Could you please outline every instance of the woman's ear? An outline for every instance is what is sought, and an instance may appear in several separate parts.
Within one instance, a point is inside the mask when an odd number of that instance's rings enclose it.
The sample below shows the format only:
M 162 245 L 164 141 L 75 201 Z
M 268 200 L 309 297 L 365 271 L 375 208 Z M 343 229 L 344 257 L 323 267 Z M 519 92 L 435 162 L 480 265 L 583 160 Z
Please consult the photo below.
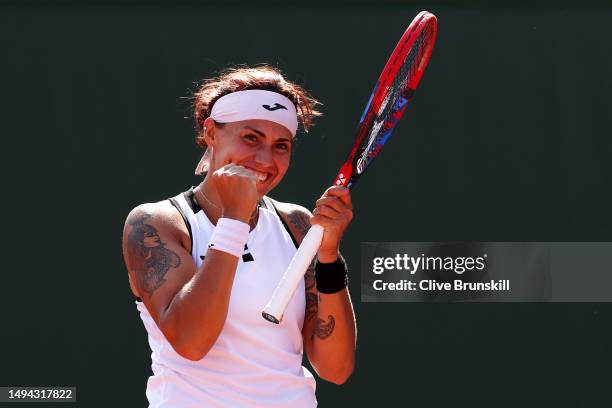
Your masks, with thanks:
M 215 141 L 215 133 L 216 131 L 215 124 L 214 120 L 210 117 L 208 117 L 204 122 L 204 128 L 203 126 L 204 135 L 204 139 L 208 147 L 209 148 L 213 146 Z

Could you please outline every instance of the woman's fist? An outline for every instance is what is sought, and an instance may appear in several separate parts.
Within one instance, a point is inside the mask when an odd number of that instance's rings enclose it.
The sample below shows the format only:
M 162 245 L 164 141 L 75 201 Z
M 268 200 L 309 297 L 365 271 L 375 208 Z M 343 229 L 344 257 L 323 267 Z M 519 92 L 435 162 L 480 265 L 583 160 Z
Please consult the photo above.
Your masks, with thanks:
M 242 166 L 230 163 L 216 170 L 212 175 L 211 181 L 218 194 L 222 211 L 222 217 L 231 218 L 248 223 L 252 214 L 255 210 L 259 199 L 257 188 L 257 178 L 253 172 Z

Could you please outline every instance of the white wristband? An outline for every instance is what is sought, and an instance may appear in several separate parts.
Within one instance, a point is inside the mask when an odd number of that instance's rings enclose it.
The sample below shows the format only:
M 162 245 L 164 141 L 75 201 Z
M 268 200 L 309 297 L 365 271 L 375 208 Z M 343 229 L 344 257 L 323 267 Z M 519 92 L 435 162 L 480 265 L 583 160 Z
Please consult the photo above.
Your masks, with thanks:
M 209 243 L 208 248 L 225 252 L 240 258 L 244 252 L 245 245 L 248 240 L 250 227 L 249 224 L 233 219 L 227 218 L 219 218 Z

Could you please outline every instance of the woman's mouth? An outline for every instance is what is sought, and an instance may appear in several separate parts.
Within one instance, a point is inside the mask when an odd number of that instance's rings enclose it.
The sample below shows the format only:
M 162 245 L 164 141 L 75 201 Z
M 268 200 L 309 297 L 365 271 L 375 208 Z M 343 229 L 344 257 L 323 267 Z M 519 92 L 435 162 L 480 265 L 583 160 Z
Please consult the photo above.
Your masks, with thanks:
M 257 171 L 249 168 L 248 170 L 249 170 L 256 176 L 259 183 L 263 183 L 267 181 L 270 177 L 270 173 L 262 172 Z

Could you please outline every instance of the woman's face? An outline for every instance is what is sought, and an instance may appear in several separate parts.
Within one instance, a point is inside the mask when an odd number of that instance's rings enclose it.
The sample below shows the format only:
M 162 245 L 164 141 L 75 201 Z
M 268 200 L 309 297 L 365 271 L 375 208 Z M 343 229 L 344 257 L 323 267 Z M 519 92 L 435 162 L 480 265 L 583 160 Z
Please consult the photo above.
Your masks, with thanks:
M 206 141 L 212 152 L 210 171 L 213 172 L 223 166 L 231 163 L 239 165 L 251 170 L 259 177 L 257 188 L 260 196 L 267 194 L 281 181 L 288 169 L 290 161 L 293 141 L 293 137 L 288 129 L 277 123 L 266 120 L 254 119 L 224 124 L 222 127 L 215 126 L 211 119 L 206 125 L 208 130 L 206 137 Z

